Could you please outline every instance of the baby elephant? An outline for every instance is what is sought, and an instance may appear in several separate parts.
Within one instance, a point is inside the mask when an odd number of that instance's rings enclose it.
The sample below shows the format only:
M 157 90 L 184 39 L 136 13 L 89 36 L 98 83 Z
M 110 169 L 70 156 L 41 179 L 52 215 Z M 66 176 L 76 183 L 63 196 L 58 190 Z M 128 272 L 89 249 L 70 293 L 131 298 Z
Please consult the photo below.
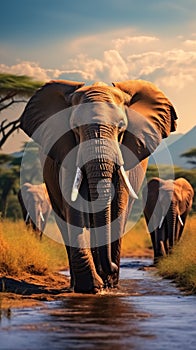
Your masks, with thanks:
M 45 227 L 49 216 L 51 211 L 51 206 L 46 186 L 44 183 L 36 185 L 33 185 L 29 183 L 25 183 L 19 191 L 18 195 L 18 199 L 21 206 L 22 211 L 24 220 L 27 226 L 31 226 L 34 231 L 38 233 L 41 239 Z
M 154 263 L 156 263 L 161 256 L 168 255 L 174 245 L 180 238 L 182 234 L 187 216 L 192 206 L 194 191 L 189 182 L 183 178 L 179 178 L 175 180 L 163 180 L 159 178 L 152 178 L 143 189 L 143 198 L 144 214 L 149 231 L 151 235 L 151 238 L 154 251 Z

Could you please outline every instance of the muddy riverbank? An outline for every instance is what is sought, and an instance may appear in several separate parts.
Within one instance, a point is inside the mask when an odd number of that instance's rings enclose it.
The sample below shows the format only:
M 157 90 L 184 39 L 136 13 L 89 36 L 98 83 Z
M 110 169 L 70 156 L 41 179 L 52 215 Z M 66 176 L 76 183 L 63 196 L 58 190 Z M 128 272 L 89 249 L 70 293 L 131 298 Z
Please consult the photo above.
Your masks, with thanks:
M 50 301 L 55 300 L 69 293 L 69 279 L 65 276 L 60 273 L 54 273 L 44 276 L 24 274 L 20 277 L 6 276 L 0 276 L 0 309 L 12 308 L 21 307 L 29 307 L 37 305 L 44 301 Z

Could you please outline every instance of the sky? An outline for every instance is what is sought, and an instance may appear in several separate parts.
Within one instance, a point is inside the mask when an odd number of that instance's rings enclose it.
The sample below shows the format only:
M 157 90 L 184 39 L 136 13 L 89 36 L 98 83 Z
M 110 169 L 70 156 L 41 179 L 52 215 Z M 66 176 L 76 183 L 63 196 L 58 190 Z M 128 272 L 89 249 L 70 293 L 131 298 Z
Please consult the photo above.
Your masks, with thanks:
M 53 79 L 67 79 L 81 81 L 89 84 L 95 81 L 103 81 L 109 84 L 113 81 L 119 81 L 131 79 L 142 79 L 150 81 L 157 85 L 173 103 L 179 116 L 177 133 L 184 133 L 188 131 L 195 125 L 196 113 L 196 0 L 100 0 L 96 1 L 90 0 L 30 0 L 10 1 L 0 0 L 0 72 L 7 72 L 19 75 L 29 75 L 37 80 L 46 81 Z M 2 149 L 6 151 L 15 150 L 21 145 L 21 140 L 26 138 L 21 130 L 19 134 L 13 136 Z M 8 111 L 11 118 L 18 117 L 25 106 L 17 106 Z

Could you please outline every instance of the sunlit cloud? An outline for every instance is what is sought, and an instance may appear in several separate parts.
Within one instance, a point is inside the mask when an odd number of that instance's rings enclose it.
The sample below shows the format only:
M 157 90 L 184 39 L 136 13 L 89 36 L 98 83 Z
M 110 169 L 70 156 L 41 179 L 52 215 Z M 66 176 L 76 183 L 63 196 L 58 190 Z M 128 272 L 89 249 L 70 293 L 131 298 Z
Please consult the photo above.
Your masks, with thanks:
M 126 47 L 132 44 L 133 45 L 150 44 L 148 43 L 154 42 L 159 40 L 159 39 L 153 36 L 145 36 L 142 35 L 138 36 L 126 36 L 122 38 L 118 38 L 113 40 L 113 44 L 115 49 L 118 50 L 123 49 L 121 48 Z
M 82 78 L 86 80 L 93 80 L 98 78 L 99 74 L 103 69 L 103 63 L 101 60 L 92 58 L 88 56 L 83 54 L 78 54 L 74 59 L 70 59 L 66 67 L 70 67 L 67 69 L 65 69 L 65 73 L 71 67 L 75 69 L 77 71 L 78 69 L 78 73 L 80 72 Z
M 126 62 L 116 50 L 110 50 L 104 52 L 104 64 L 105 68 L 107 71 L 108 80 L 125 80 L 129 78 L 129 69 Z
M 51 70 L 53 69 L 45 69 L 39 66 L 39 64 L 35 62 L 30 62 L 24 61 L 17 64 L 10 66 L 4 64 L 0 64 L 0 71 L 5 73 L 9 73 L 19 75 L 26 75 L 37 79 L 41 81 L 45 81 L 51 78 L 59 77 L 60 73 L 61 72 L 57 69 Z
M 189 40 L 185 40 L 184 43 L 185 45 L 190 46 L 195 46 L 196 48 L 196 40 L 187 39 Z
M 148 35 L 138 35 L 132 28 L 119 32 L 109 33 L 101 33 L 96 36 L 90 35 L 74 39 L 61 45 L 61 53 L 59 43 L 59 55 L 64 57 L 64 63 L 60 64 L 56 68 L 53 62 L 53 67 L 45 68 L 43 63 L 28 61 L 20 61 L 12 65 L 0 64 L 0 71 L 21 75 L 22 74 L 28 75 L 38 80 L 45 81 L 52 79 L 65 79 L 85 81 L 104 81 L 108 83 L 116 80 L 139 79 L 149 80 L 157 84 L 161 87 L 173 87 L 180 90 L 196 79 L 196 53 L 193 46 L 196 46 L 196 41 L 193 34 L 187 39 L 183 36 L 176 37 L 175 46 L 177 47 L 171 48 L 172 44 L 167 38 L 160 38 Z M 62 54 L 66 47 L 68 53 L 72 52 L 74 46 L 75 54 L 66 57 L 66 53 Z

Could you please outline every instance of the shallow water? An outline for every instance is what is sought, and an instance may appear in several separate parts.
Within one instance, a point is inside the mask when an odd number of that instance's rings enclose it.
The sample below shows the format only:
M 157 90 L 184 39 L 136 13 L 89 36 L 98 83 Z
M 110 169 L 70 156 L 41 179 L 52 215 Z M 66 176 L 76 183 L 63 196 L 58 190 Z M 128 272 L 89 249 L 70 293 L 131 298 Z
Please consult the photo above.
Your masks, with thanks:
M 99 295 L 82 295 L 70 294 L 64 300 L 52 302 L 45 302 L 42 307 L 31 309 L 13 309 L 10 314 L 1 314 L 0 329 L 0 350 L 14 350 L 77 349 L 94 349 L 115 350 L 132 349 L 141 350 L 184 349 L 189 350 L 196 349 L 196 296 L 185 296 L 176 289 L 174 284 L 158 277 L 151 271 L 145 271 L 138 269 L 142 266 L 150 264 L 151 260 L 122 259 L 121 268 L 121 286 L 118 291 Z

